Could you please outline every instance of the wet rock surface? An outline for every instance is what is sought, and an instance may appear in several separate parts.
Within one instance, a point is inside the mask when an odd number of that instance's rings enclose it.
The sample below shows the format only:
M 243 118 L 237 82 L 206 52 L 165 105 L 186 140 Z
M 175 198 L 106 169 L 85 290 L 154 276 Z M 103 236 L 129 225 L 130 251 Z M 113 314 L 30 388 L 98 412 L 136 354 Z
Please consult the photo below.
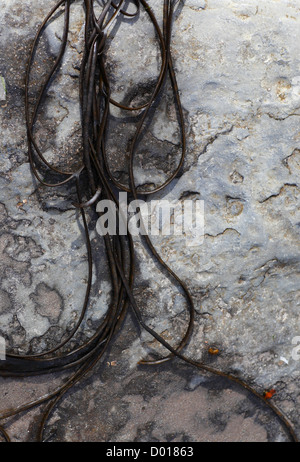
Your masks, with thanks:
M 186 0 L 179 3 L 175 17 L 172 48 L 186 122 L 188 139 L 187 155 L 182 174 L 162 193 L 153 198 L 174 201 L 182 199 L 203 200 L 205 208 L 204 240 L 191 247 L 179 236 L 152 237 L 161 256 L 188 285 L 198 311 L 207 314 L 197 317 L 193 337 L 186 351 L 187 356 L 206 362 L 246 380 L 259 390 L 277 389 L 273 401 L 288 416 L 299 436 L 299 358 L 293 354 L 295 337 L 300 336 L 299 303 L 299 161 L 300 145 L 299 6 L 297 0 L 281 1 Z M 78 214 L 72 205 L 75 190 L 73 186 L 52 190 L 42 188 L 34 181 L 28 162 L 24 113 L 24 88 L 25 68 L 33 38 L 40 23 L 55 1 L 0 0 L 0 76 L 0 333 L 9 351 L 36 353 L 55 346 L 78 319 L 87 284 L 87 253 Z M 165 354 L 164 350 L 128 316 L 121 332 L 103 360 L 81 383 L 68 393 L 49 421 L 45 438 L 55 441 L 285 441 L 287 437 L 274 415 L 248 393 L 222 379 L 203 374 L 177 360 L 160 366 L 137 366 L 138 361 L 153 352 Z M 70 39 L 63 65 L 49 90 L 36 127 L 36 136 L 48 161 L 63 168 L 75 169 L 80 163 L 81 139 L 78 93 L 79 68 L 82 55 L 83 19 L 82 1 L 76 1 L 72 6 Z M 137 106 L 147 100 L 159 71 L 160 57 L 153 29 L 144 13 L 138 21 L 117 23 L 107 56 L 113 82 L 113 95 L 116 100 Z M 184 298 L 178 289 L 151 258 L 138 237 L 136 245 L 138 271 L 135 293 L 146 322 L 174 345 L 183 336 L 188 318 Z M 135 163 L 136 180 L 139 185 L 163 183 L 180 158 L 180 137 L 172 93 L 166 87 L 166 93 L 148 127 L 149 131 L 141 141 Z M 95 261 L 91 302 L 77 341 L 82 341 L 92 335 L 111 299 L 107 265 L 103 260 L 103 244 L 96 232 L 96 217 L 91 213 L 88 218 Z M 5 409 L 43 395 L 56 387 L 67 376 L 58 374 L 31 379 L 1 379 L 0 409 Z M 114 107 L 109 132 L 108 151 L 112 171 L 119 180 L 126 183 L 125 153 L 136 120 Z M 36 59 L 32 90 L 33 94 L 55 58 L 61 41 L 61 17 L 45 28 Z M 33 441 L 41 416 L 42 406 L 5 423 L 14 441 Z M 154 1 L 150 4 L 161 21 L 161 1 Z M 208 352 L 210 345 L 220 350 L 214 357 Z

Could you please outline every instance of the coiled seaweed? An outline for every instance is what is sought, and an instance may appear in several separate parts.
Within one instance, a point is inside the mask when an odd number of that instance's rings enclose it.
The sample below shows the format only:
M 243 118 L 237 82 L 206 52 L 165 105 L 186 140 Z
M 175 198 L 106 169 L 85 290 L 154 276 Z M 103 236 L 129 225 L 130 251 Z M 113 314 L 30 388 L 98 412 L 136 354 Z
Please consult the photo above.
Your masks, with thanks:
M 135 11 L 129 13 L 126 0 L 102 2 L 101 13 L 96 17 L 94 0 L 84 0 L 85 18 L 84 50 L 80 70 L 79 89 L 82 136 L 82 153 L 81 166 L 73 172 L 51 165 L 44 156 L 35 136 L 35 126 L 41 106 L 53 77 L 61 65 L 68 41 L 71 6 L 74 0 L 60 0 L 47 15 L 38 30 L 32 45 L 26 74 L 25 91 L 25 109 L 28 144 L 28 155 L 33 174 L 41 185 L 50 188 L 57 188 L 71 182 L 76 188 L 76 199 L 72 202 L 81 218 L 85 235 L 88 261 L 88 276 L 84 302 L 76 325 L 55 347 L 43 352 L 27 355 L 8 354 L 6 360 L 0 363 L 0 376 L 5 377 L 27 377 L 67 370 L 72 371 L 65 383 L 49 394 L 13 409 L 4 410 L 0 414 L 0 419 L 5 419 L 47 402 L 39 429 L 38 441 L 43 441 L 45 428 L 48 418 L 67 391 L 84 378 L 101 359 L 122 325 L 128 309 L 132 310 L 140 326 L 166 348 L 166 356 L 155 360 L 142 360 L 140 364 L 161 364 L 176 357 L 199 369 L 227 379 L 236 383 L 254 395 L 272 410 L 293 441 L 298 441 L 292 425 L 277 407 L 253 387 L 241 379 L 203 363 L 190 359 L 182 353 L 191 338 L 195 316 L 195 307 L 187 286 L 161 258 L 147 234 L 143 235 L 144 242 L 154 258 L 184 295 L 187 303 L 189 318 L 185 332 L 179 344 L 174 347 L 145 323 L 133 291 L 136 270 L 134 241 L 128 228 L 127 233 L 107 234 L 103 236 L 111 276 L 112 298 L 103 320 L 90 338 L 70 351 L 64 352 L 63 348 L 72 340 L 82 324 L 85 315 L 88 309 L 92 283 L 93 258 L 86 213 L 88 207 L 95 209 L 98 199 L 112 200 L 118 210 L 120 206 L 117 191 L 127 192 L 133 200 L 161 191 L 177 177 L 181 170 L 185 159 L 186 145 L 185 122 L 171 54 L 171 41 L 174 12 L 179 0 L 164 0 L 162 5 L 163 11 L 163 23 L 161 28 L 152 9 L 146 0 L 132 0 L 130 5 L 135 7 Z M 136 107 L 127 106 L 112 99 L 111 82 L 107 71 L 106 54 L 108 37 L 115 21 L 124 18 L 128 20 L 138 18 L 141 8 L 145 11 L 154 28 L 160 49 L 160 71 L 148 102 Z M 173 171 L 161 185 L 143 189 L 135 184 L 134 161 L 140 138 L 151 112 L 162 95 L 167 78 L 171 84 L 181 136 L 181 156 Z M 106 135 L 111 105 L 137 114 L 135 132 L 128 151 L 128 185 L 123 184 L 115 178 L 109 166 Z M 33 104 L 29 96 L 33 61 L 42 34 L 49 21 L 59 12 L 64 15 L 64 22 L 60 50 Z M 41 169 L 56 178 L 61 180 L 52 183 L 44 180 Z M 0 432 L 5 440 L 9 442 L 9 436 L 2 425 Z M 82 178 L 88 178 L 88 188 Z M 118 221 L 118 229 L 123 225 Z

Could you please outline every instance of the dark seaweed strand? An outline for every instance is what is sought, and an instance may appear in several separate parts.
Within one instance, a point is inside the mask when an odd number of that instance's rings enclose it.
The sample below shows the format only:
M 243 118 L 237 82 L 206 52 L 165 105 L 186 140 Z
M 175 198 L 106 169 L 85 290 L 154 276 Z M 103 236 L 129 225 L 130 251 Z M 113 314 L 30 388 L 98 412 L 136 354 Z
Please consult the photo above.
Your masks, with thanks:
M 175 1 L 164 0 L 164 9 L 163 32 L 159 28 L 154 13 L 145 0 L 134 0 L 137 11 L 131 14 L 122 9 L 123 1 L 116 4 L 111 1 L 106 2 L 100 17 L 96 19 L 93 9 L 93 1 L 85 0 L 86 15 L 85 54 L 82 62 L 80 91 L 82 112 L 83 132 L 88 139 L 84 146 L 84 166 L 76 172 L 63 172 L 48 164 L 39 150 L 33 136 L 34 123 L 38 113 L 39 106 L 48 85 L 63 56 L 67 41 L 69 14 L 71 1 L 59 1 L 48 15 L 40 27 L 33 46 L 26 81 L 26 116 L 29 145 L 29 156 L 34 174 L 43 185 L 54 187 L 75 179 L 77 190 L 77 206 L 80 210 L 89 250 L 89 235 L 85 220 L 84 207 L 94 204 L 102 192 L 102 198 L 112 198 L 118 208 L 118 202 L 111 188 L 109 180 L 123 190 L 128 190 L 136 199 L 138 194 L 134 183 L 133 158 L 139 136 L 150 107 L 159 95 L 168 71 L 171 82 L 179 115 L 179 120 L 182 136 L 182 156 L 175 172 L 165 183 L 156 189 L 142 193 L 150 194 L 162 189 L 173 180 L 180 170 L 184 159 L 185 145 L 184 122 L 177 85 L 170 52 L 171 28 Z M 7 410 L 0 414 L 2 419 L 16 414 L 46 401 L 50 401 L 44 413 L 39 432 L 39 440 L 43 441 L 43 434 L 47 419 L 63 395 L 89 372 L 102 357 L 117 330 L 121 328 L 129 302 L 140 324 L 145 329 L 171 353 L 168 357 L 155 361 L 141 361 L 141 363 L 156 364 L 166 361 L 175 356 L 200 369 L 226 378 L 237 383 L 263 401 L 277 416 L 294 441 L 298 440 L 290 423 L 274 405 L 266 400 L 255 389 L 236 377 L 185 357 L 180 352 L 190 338 L 194 312 L 193 303 L 186 286 L 161 259 L 147 235 L 145 239 L 148 247 L 154 256 L 182 288 L 189 304 L 190 322 L 185 336 L 177 347 L 173 347 L 145 324 L 132 293 L 134 278 L 134 250 L 132 238 L 129 233 L 125 238 L 121 236 L 105 236 L 105 244 L 112 278 L 113 294 L 113 301 L 107 311 L 106 318 L 91 339 L 67 354 L 61 354 L 53 358 L 39 358 L 58 350 L 74 336 L 75 329 L 63 343 L 45 353 L 24 357 L 10 356 L 8 367 L 0 369 L 1 376 L 23 376 L 43 374 L 72 367 L 78 367 L 75 373 L 68 379 L 66 383 L 50 394 L 15 409 Z M 158 36 L 162 55 L 162 66 L 155 90 L 149 102 L 138 108 L 126 107 L 111 98 L 109 81 L 106 74 L 103 57 L 108 28 L 119 14 L 129 17 L 135 17 L 139 12 L 141 4 L 144 8 L 153 24 Z M 130 151 L 130 161 L 129 166 L 130 188 L 116 183 L 107 167 L 104 137 L 105 128 L 109 115 L 109 103 L 114 104 L 122 109 L 130 111 L 143 111 Z M 39 95 L 31 119 L 29 115 L 28 91 L 30 70 L 36 45 L 44 27 L 57 9 L 65 4 L 65 23 L 61 51 Z M 69 177 L 56 184 L 45 183 L 39 175 L 33 157 L 33 148 L 40 161 L 53 171 Z M 84 168 L 87 172 L 93 197 L 89 200 L 83 203 L 80 191 L 80 178 Z M 2 426 L 0 430 L 6 441 L 10 440 Z M 123 244 L 127 246 L 130 256 L 128 262 Z M 98 78 L 99 90 L 94 85 Z M 91 119 L 94 126 L 91 131 Z M 98 185 L 96 190 L 95 180 Z
M 8 434 L 2 426 L 0 426 L 0 433 L 3 437 L 5 441 L 6 442 L 10 442 L 10 438 Z
M 36 404 L 40 403 L 51 398 L 51 396 L 59 394 L 58 390 L 55 394 L 48 395 L 34 402 L 20 407 L 16 410 L 11 410 L 3 414 L 2 416 L 6 417 L 10 415 L 14 415 L 17 412 L 28 409 Z M 120 323 L 124 318 L 124 307 L 128 305 L 128 301 L 126 299 L 124 303 L 120 295 L 119 305 L 123 302 L 123 309 L 114 322 L 116 325 L 116 320 Z M 82 374 L 82 373 L 86 367 L 85 365 L 80 369 L 79 373 L 75 374 L 69 382 L 59 391 L 67 389 L 68 384 L 72 385 L 75 381 L 74 379 Z M 48 372 L 52 370 L 48 364 L 46 369 L 45 367 L 45 372 L 39 367 L 36 369 L 30 371 L 30 375 L 34 375 L 39 373 Z M 20 371 L 16 374 L 21 375 L 28 375 L 28 361 L 25 372 Z M 103 341 L 103 339 L 101 343 L 98 338 L 98 342 L 97 347 L 99 351 L 99 347 Z M 84 357 L 85 361 L 88 355 L 89 356 L 95 352 L 93 351 Z M 131 286 L 133 282 L 132 274 L 131 270 Z M 5 375 L 14 375 L 13 373 L 9 373 Z M 39 361 L 39 366 L 44 364 Z M 114 275 L 116 278 L 116 271 Z M 72 365 L 76 363 L 73 361 Z M 111 263 L 112 261 L 111 257 L 110 259 Z M 81 361 L 77 361 L 78 364 Z M 60 367 L 60 370 L 64 368 Z M 122 290 L 123 293 L 123 287 Z M 110 322 L 111 325 L 111 319 Z
M 70 1 L 61 0 L 50 12 L 40 26 L 32 45 L 30 56 L 25 79 L 25 112 L 27 131 L 29 157 L 32 169 L 33 172 L 41 184 L 54 187 L 65 183 L 73 178 L 73 173 L 67 172 L 63 172 L 55 167 L 50 165 L 44 157 L 35 140 L 33 133 L 33 128 L 43 96 L 44 96 L 50 81 L 55 72 L 61 63 L 66 48 L 68 37 L 69 20 L 70 10 Z M 29 97 L 28 90 L 29 92 L 30 73 L 33 62 L 34 56 L 39 40 L 44 29 L 48 22 L 61 5 L 65 3 L 65 16 L 62 42 L 59 53 L 39 93 L 30 117 Z M 33 149 L 34 149 L 41 162 L 54 172 L 64 175 L 68 175 L 70 177 L 59 184 L 46 184 L 40 177 L 33 158 Z
M 27 128 L 28 128 L 28 134 L 30 158 L 33 170 L 36 174 L 36 170 L 33 161 L 32 155 L 31 142 L 36 147 L 32 133 L 33 124 L 37 114 L 40 103 L 45 92 L 50 79 L 62 58 L 64 50 L 66 46 L 67 35 L 68 29 L 67 29 L 69 17 L 69 11 L 70 1 L 66 2 L 65 16 L 64 37 L 62 47 L 58 57 L 39 94 L 33 113 L 31 120 L 29 114 L 29 107 L 28 88 L 29 84 L 30 70 L 36 46 L 41 34 L 41 33 L 47 22 L 56 11 L 63 3 L 61 0 L 51 11 L 43 22 L 39 29 L 33 44 L 30 56 L 29 64 L 26 76 L 26 95 L 25 99 Z M 84 306 L 78 324 L 72 332 L 63 343 L 48 351 L 40 354 L 23 356 L 8 355 L 8 358 L 18 358 L 22 357 L 27 359 L 40 356 L 47 355 L 60 348 L 72 337 L 79 326 L 82 320 L 87 307 L 87 306 L 91 284 L 91 273 L 92 265 L 90 244 L 85 216 L 81 210 L 82 217 L 87 238 L 87 242 L 89 261 L 89 280 L 86 293 Z M 36 175 L 38 179 L 42 184 L 53 187 L 58 185 L 63 184 L 71 179 L 76 178 L 77 184 L 79 175 L 83 169 L 80 169 L 79 171 L 72 174 L 72 178 L 68 179 L 65 181 L 51 185 L 44 182 Z M 46 164 L 50 169 L 57 173 L 66 174 L 51 166 L 45 161 Z M 37 147 L 36 151 L 41 160 L 45 160 Z M 79 191 L 77 186 L 78 198 L 79 196 Z
M 153 23 L 158 34 L 160 43 L 162 48 L 162 68 L 157 81 L 156 87 L 146 109 L 143 113 L 134 140 L 132 150 L 133 151 L 136 140 L 142 127 L 144 121 L 148 113 L 148 110 L 154 101 L 156 96 L 158 96 L 162 85 L 166 78 L 167 71 L 168 55 L 169 53 L 166 48 L 164 39 L 154 15 L 154 14 L 146 2 L 141 2 L 149 15 Z M 187 343 L 192 333 L 192 329 L 194 321 L 194 305 L 189 293 L 185 285 L 160 258 L 160 262 L 181 286 L 187 298 L 190 318 L 188 324 L 187 330 L 178 347 L 177 346 L 179 352 Z M 177 90 L 176 97 L 177 95 L 177 102 L 181 116 L 181 124 L 183 127 L 184 123 L 183 116 L 178 95 L 178 89 L 176 83 L 176 81 L 173 76 L 174 72 L 172 68 L 172 63 L 169 61 L 171 79 L 174 89 Z M 104 155 L 104 164 L 107 169 L 107 163 L 104 143 L 102 138 L 102 143 L 96 143 L 99 149 L 100 145 Z M 185 138 L 184 127 L 182 130 L 182 157 L 181 164 L 185 154 Z M 110 89 L 108 83 L 106 91 L 110 100 Z M 166 361 L 170 358 L 166 358 L 160 361 L 162 362 Z M 101 154 L 100 149 L 97 152 L 100 157 Z M 152 248 L 152 253 L 154 253 L 156 249 Z M 108 170 L 108 174 L 111 180 L 110 172 Z M 163 21 L 167 24 L 167 18 Z M 107 117 L 107 111 L 104 116 Z M 108 81 L 106 77 L 104 81 Z M 166 184 L 170 183 L 168 180 Z M 157 253 L 155 257 L 158 257 Z

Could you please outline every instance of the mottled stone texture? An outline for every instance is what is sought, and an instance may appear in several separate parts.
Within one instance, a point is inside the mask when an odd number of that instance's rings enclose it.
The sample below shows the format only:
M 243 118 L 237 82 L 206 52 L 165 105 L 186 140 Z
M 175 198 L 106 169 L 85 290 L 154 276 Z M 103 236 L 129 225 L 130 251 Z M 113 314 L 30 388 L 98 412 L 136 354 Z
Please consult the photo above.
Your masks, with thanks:
M 188 134 L 187 158 L 181 175 L 157 199 L 203 199 L 205 206 L 205 234 L 203 243 L 190 247 L 182 239 L 164 236 L 153 239 L 160 254 L 188 285 L 198 310 L 210 314 L 197 318 L 193 338 L 185 354 L 247 379 L 258 389 L 276 388 L 274 401 L 291 420 L 299 434 L 299 361 L 292 356 L 293 338 L 300 335 L 299 308 L 299 222 L 300 106 L 300 9 L 298 0 L 186 0 L 178 2 L 173 33 L 172 48 Z M 25 65 L 35 31 L 54 1 L 0 0 L 0 106 L 1 122 L 0 157 L 0 332 L 7 342 L 7 348 L 17 351 L 40 351 L 56 344 L 77 319 L 85 294 L 87 271 L 86 249 L 78 216 L 71 204 L 75 190 L 67 188 L 51 191 L 38 187 L 31 174 L 27 157 L 24 115 L 24 85 Z M 137 367 L 137 361 L 153 350 L 164 351 L 129 318 L 103 364 L 66 398 L 50 420 L 46 434 L 53 441 L 279 441 L 287 439 L 278 422 L 246 393 L 219 379 L 203 375 L 178 361 L 158 367 Z M 57 165 L 75 167 L 80 161 L 80 130 L 78 96 L 78 70 L 82 54 L 83 20 L 82 1 L 75 1 L 72 7 L 71 34 L 63 66 L 54 81 L 36 127 L 36 135 L 47 159 Z M 119 23 L 112 32 L 113 40 L 108 51 L 108 66 L 113 79 L 114 99 L 139 105 L 148 98 L 159 71 L 159 52 L 152 27 L 144 13 L 135 23 Z M 184 331 L 187 319 L 185 302 L 177 287 L 163 274 L 137 238 L 138 277 L 136 283 L 136 295 L 147 323 L 175 345 Z M 168 87 L 137 153 L 135 165 L 136 184 L 161 183 L 175 166 L 180 154 L 176 109 Z M 110 295 L 107 267 L 102 262 L 103 246 L 95 231 L 95 216 L 89 222 L 95 259 L 91 304 L 79 339 L 90 336 L 105 311 Z M 125 152 L 135 121 L 113 108 L 108 149 L 112 169 L 120 180 L 126 181 Z M 63 380 L 58 376 L 17 381 L 1 379 L 0 405 L 2 409 L 42 395 Z M 46 27 L 33 77 L 34 91 L 58 51 L 61 35 L 61 18 Z M 14 440 L 33 440 L 40 414 L 38 409 L 8 423 Z M 161 20 L 161 0 L 149 1 Z M 220 350 L 218 357 L 209 357 L 207 350 L 212 344 Z

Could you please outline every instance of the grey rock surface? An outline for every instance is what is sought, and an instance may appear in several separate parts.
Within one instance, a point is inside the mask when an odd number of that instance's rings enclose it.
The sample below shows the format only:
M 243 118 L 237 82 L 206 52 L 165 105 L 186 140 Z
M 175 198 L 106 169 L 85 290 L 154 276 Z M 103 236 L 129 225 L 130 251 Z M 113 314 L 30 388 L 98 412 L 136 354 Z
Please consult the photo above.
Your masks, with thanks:
M 269 1 L 265 0 L 186 0 L 178 3 L 171 47 L 186 120 L 188 140 L 187 156 L 182 174 L 162 194 L 157 193 L 154 198 L 175 201 L 183 198 L 204 200 L 205 214 L 204 240 L 191 247 L 179 236 L 153 236 L 153 242 L 162 257 L 187 284 L 194 298 L 197 310 L 210 313 L 197 318 L 193 336 L 185 355 L 231 372 L 251 383 L 259 390 L 275 388 L 274 402 L 289 417 L 299 436 L 299 359 L 294 354 L 293 338 L 300 336 L 299 297 L 300 292 L 299 259 L 300 72 L 300 9 L 298 0 Z M 74 190 L 66 188 L 50 191 L 37 185 L 30 171 L 27 154 L 24 112 L 24 86 L 25 66 L 35 31 L 54 1 L 0 0 L 0 111 L 1 117 L 0 164 L 0 333 L 6 340 L 8 348 L 17 352 L 40 351 L 55 345 L 77 320 L 85 294 L 87 271 L 86 247 L 77 213 L 72 206 Z M 246 392 L 220 379 L 203 374 L 177 361 L 156 367 L 138 367 L 137 362 L 153 351 L 165 354 L 163 349 L 129 317 L 105 361 L 63 401 L 48 423 L 48 439 L 58 441 L 286 441 L 287 437 L 273 415 Z M 35 131 L 47 160 L 63 167 L 73 168 L 80 163 L 80 126 L 78 96 L 78 74 L 82 55 L 83 15 L 82 2 L 76 1 L 72 6 L 70 41 L 63 65 L 51 87 Z M 116 100 L 139 105 L 141 89 L 146 101 L 159 71 L 160 58 L 153 29 L 144 13 L 131 25 L 121 21 L 111 33 L 108 62 L 114 77 L 113 93 Z M 188 319 L 184 298 L 177 288 L 150 257 L 141 240 L 136 238 L 137 257 L 139 270 L 135 292 L 147 323 L 175 345 L 184 333 Z M 180 139 L 172 93 L 167 91 L 140 147 L 135 166 L 136 183 L 142 186 L 149 177 L 154 184 L 162 183 L 180 157 Z M 89 337 L 104 313 L 110 297 L 110 286 L 106 266 L 102 263 L 103 245 L 95 230 L 95 218 L 91 215 L 89 223 L 93 248 L 96 257 L 91 303 L 79 338 Z M 43 395 L 64 379 L 62 375 L 23 380 L 1 379 L 0 409 Z M 134 121 L 114 107 L 108 147 L 112 170 L 121 181 L 128 179 L 123 158 Z M 61 38 L 61 18 L 46 27 L 33 81 L 36 85 L 58 51 Z M 14 440 L 34 440 L 41 409 L 36 409 L 6 424 Z M 161 0 L 149 2 L 161 20 Z M 207 349 L 213 345 L 221 351 L 217 357 L 210 357 Z

